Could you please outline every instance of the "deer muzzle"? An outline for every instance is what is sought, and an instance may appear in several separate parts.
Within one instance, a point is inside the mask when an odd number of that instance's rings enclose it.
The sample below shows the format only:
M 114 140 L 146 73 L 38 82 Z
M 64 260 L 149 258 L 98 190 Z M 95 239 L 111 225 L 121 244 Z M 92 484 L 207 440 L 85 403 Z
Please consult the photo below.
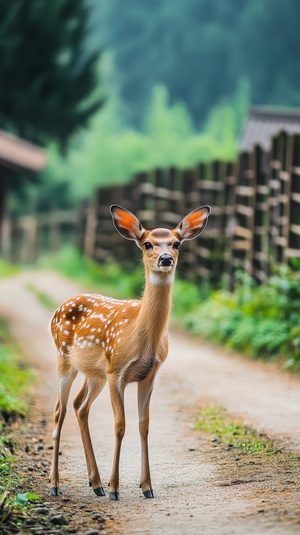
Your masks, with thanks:
M 174 260 L 172 256 L 169 254 L 165 253 L 161 255 L 158 260 L 158 266 L 169 267 L 173 266 L 174 264 Z

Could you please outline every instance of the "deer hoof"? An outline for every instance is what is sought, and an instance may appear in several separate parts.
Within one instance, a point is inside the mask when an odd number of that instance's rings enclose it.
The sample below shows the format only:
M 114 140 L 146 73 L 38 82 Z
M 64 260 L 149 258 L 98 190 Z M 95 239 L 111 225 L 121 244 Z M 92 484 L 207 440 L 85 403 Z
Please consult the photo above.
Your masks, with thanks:
M 154 494 L 152 489 L 144 491 L 143 490 L 144 497 L 147 498 L 154 498 Z
M 119 500 L 120 496 L 119 492 L 109 492 L 109 499 L 111 500 L 115 500 L 113 501 Z
M 104 496 L 106 495 L 104 490 L 103 487 L 98 487 L 94 489 L 93 488 L 94 493 L 98 496 Z
M 50 495 L 53 496 L 58 496 L 60 493 L 60 491 L 58 487 L 51 487 L 50 490 Z

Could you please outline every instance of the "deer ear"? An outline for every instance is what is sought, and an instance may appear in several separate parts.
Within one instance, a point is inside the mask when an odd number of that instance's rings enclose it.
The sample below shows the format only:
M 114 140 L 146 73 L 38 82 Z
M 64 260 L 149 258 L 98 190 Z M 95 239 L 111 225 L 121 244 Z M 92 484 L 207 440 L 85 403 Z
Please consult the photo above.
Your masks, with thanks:
M 131 240 L 140 241 L 145 231 L 142 226 L 138 218 L 133 214 L 129 211 L 117 205 L 111 205 L 110 209 L 114 225 L 117 231 L 125 238 Z
M 210 206 L 203 206 L 191 212 L 187 215 L 184 218 L 174 230 L 182 241 L 185 240 L 190 240 L 195 238 L 201 234 L 205 228 L 207 223 L 208 217 L 211 211 Z

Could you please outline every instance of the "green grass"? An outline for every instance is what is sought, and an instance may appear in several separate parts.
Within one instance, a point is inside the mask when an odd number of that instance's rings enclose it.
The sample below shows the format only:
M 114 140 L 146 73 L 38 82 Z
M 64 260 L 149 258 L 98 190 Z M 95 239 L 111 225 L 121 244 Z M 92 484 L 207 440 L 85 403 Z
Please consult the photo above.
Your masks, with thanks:
M 71 246 L 65 248 L 55 257 L 43 256 L 38 263 L 38 267 L 43 268 L 51 268 L 57 270 L 69 278 L 74 280 L 89 291 L 98 292 L 107 295 L 119 298 L 130 298 L 139 296 L 142 292 L 144 275 L 142 266 L 138 269 L 127 274 L 117 263 L 109 259 L 103 264 L 101 264 L 83 257 L 77 249 Z
M 27 285 L 26 283 L 26 288 L 34 294 L 37 298 L 40 303 L 47 309 L 51 311 L 53 311 L 58 307 L 59 303 L 56 303 L 47 293 L 40 290 L 33 285 L 35 284 L 28 283 Z
M 4 422 L 19 415 L 24 416 L 27 409 L 27 405 L 25 398 L 32 378 L 32 374 L 24 363 L 19 346 L 10 333 L 8 321 L 0 317 L 0 431 Z
M 216 405 L 204 407 L 200 410 L 195 420 L 194 429 L 210 434 L 213 440 L 217 441 L 226 445 L 230 448 L 239 450 L 239 452 L 247 455 L 264 454 L 268 456 L 273 455 L 277 453 L 271 441 L 260 434 L 253 428 L 244 425 L 241 419 L 237 418 L 232 418 L 225 409 Z
M 0 278 L 2 278 L 12 276 L 16 274 L 19 270 L 19 269 L 17 266 L 10 263 L 6 261 L 2 258 L 0 256 Z
M 26 397 L 28 397 L 28 390 L 33 378 L 32 374 L 24 362 L 20 348 L 11 334 L 9 330 L 9 323 L 4 319 L 0 317 L 0 436 L 0 503 L 3 498 L 3 503 L 0 509 L 0 523 L 5 521 L 7 515 L 10 515 L 13 506 L 14 500 L 13 496 L 20 481 L 20 477 L 16 468 L 13 452 L 15 447 L 13 434 L 11 434 L 10 424 L 18 418 L 26 415 L 28 408 Z

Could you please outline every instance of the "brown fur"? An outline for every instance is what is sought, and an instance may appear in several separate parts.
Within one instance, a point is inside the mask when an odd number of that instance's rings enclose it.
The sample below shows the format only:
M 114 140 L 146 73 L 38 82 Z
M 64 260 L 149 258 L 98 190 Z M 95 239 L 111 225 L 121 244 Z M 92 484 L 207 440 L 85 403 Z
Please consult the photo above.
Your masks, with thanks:
M 112 499 L 118 499 L 119 483 L 119 460 L 122 439 L 125 433 L 124 390 L 129 382 L 138 382 L 138 401 L 142 454 L 141 483 L 142 490 L 149 497 L 153 496 L 149 466 L 147 441 L 149 421 L 149 405 L 155 376 L 168 353 L 168 323 L 171 307 L 171 296 L 173 279 L 178 257 L 178 251 L 174 244 L 188 236 L 189 229 L 185 219 L 172 231 L 166 229 L 144 230 L 136 216 L 119 207 L 113 207 L 112 213 L 115 227 L 125 238 L 137 240 L 142 250 L 145 269 L 145 289 L 141 300 L 129 300 L 123 301 L 94 294 L 81 294 L 63 303 L 56 311 L 51 322 L 51 328 L 58 355 L 59 397 L 55 408 L 54 417 L 55 424 L 53 458 L 50 479 L 50 483 L 54 493 L 58 493 L 58 460 L 60 435 L 66 411 L 67 402 L 71 386 L 78 372 L 85 374 L 85 383 L 73 402 L 78 421 L 85 453 L 90 484 L 96 493 L 103 492 L 102 485 L 94 454 L 88 426 L 88 417 L 90 406 L 108 380 L 115 421 L 115 432 L 116 438 L 114 458 L 110 481 L 110 495 Z M 170 261 L 170 266 L 160 264 L 160 255 L 167 255 Z M 199 211 L 202 226 L 205 226 L 208 213 L 204 218 Z M 149 249 L 144 248 L 145 241 L 152 245 Z M 185 225 L 185 235 L 180 229 Z

